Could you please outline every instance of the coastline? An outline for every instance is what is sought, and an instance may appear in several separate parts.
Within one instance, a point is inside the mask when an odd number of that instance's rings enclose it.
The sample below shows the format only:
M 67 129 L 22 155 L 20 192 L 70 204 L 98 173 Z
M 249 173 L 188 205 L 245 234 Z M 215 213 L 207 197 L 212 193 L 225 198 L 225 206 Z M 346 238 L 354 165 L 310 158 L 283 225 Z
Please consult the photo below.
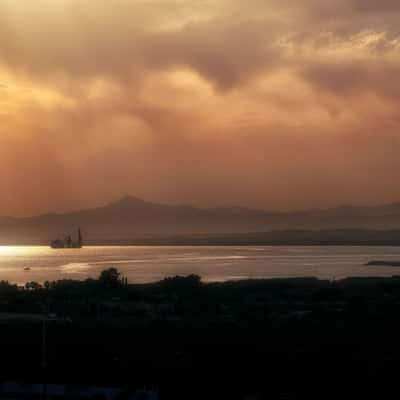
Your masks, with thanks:
M 278 230 L 232 233 L 210 233 L 158 235 L 123 235 L 111 232 L 109 237 L 105 232 L 89 231 L 85 233 L 84 246 L 213 246 L 340 246 L 400 246 L 400 230 L 347 229 L 325 229 L 319 230 L 297 229 L 290 230 L 289 229 Z M 1 245 L 17 246 L 50 245 L 51 237 L 40 232 L 34 237 L 26 235 L 15 239 L 7 239 L 7 235 L 3 235 Z

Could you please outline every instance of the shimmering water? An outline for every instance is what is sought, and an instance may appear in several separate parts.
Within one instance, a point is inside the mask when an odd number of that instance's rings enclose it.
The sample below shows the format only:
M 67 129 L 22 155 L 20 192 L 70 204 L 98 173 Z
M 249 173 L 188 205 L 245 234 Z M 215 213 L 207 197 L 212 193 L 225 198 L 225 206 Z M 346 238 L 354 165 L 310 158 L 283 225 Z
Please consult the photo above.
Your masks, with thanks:
M 48 280 L 63 279 L 83 279 L 97 276 L 101 270 L 114 265 L 132 282 L 147 282 L 156 281 L 168 276 L 179 275 L 198 274 L 206 281 L 216 281 L 257 278 L 294 277 L 312 276 L 327 279 L 337 279 L 352 276 L 385 276 L 400 275 L 400 268 L 392 267 L 375 267 L 365 266 L 366 262 L 372 260 L 400 260 L 400 247 L 374 247 L 324 246 L 304 247 L 300 246 L 214 247 L 156 247 L 152 246 L 106 247 L 87 247 L 82 249 L 54 250 L 47 247 L 13 247 L 0 247 L 0 280 L 7 280 L 20 284 L 33 280 L 41 282 Z

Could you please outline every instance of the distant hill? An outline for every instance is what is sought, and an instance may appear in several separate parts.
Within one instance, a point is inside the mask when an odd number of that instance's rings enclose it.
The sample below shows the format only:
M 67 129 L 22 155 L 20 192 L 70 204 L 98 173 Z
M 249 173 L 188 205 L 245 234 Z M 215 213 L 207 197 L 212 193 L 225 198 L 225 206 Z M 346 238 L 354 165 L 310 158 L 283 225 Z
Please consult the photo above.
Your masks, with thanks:
M 247 234 L 262 232 L 266 240 L 271 240 L 271 235 L 266 232 L 278 231 L 353 230 L 365 231 L 372 230 L 400 230 L 400 203 L 385 205 L 378 207 L 360 207 L 346 206 L 328 209 L 288 212 L 274 212 L 236 207 L 228 208 L 200 208 L 184 205 L 170 205 L 148 202 L 132 196 L 126 196 L 117 201 L 102 207 L 61 214 L 49 214 L 26 218 L 0 217 L 0 244 L 46 244 L 52 239 L 66 233 L 74 233 L 78 226 L 82 227 L 87 244 L 102 243 L 152 242 L 187 237 L 228 237 L 233 235 L 237 238 Z

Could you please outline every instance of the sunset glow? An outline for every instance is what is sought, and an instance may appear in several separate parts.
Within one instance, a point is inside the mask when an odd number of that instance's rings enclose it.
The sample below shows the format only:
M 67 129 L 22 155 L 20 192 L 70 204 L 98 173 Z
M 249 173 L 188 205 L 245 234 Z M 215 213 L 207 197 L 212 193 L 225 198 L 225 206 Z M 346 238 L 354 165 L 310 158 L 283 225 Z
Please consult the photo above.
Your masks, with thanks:
M 336 0 L 332 2 L 278 0 L 262 1 L 212 0 L 139 1 L 117 0 L 44 0 L 28 1 L 2 0 L 0 4 L 0 186 L 0 215 L 29 215 L 47 212 L 59 212 L 102 204 L 129 193 L 154 201 L 202 206 L 242 206 L 281 210 L 327 207 L 345 204 L 373 205 L 399 200 L 400 98 L 400 2 L 388 0 Z

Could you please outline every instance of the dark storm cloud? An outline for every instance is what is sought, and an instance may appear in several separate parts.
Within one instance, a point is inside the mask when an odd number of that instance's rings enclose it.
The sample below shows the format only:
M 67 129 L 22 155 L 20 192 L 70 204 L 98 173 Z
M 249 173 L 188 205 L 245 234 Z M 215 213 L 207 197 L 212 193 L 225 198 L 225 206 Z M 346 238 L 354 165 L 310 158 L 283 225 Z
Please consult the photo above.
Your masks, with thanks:
M 166 67 L 183 66 L 188 66 L 215 84 L 220 89 L 231 88 L 238 85 L 257 72 L 268 70 L 279 65 L 282 57 L 281 52 L 276 42 L 277 38 L 276 32 L 269 25 L 269 21 L 246 21 L 238 22 L 221 19 L 215 19 L 207 22 L 184 26 L 186 27 L 178 31 L 162 33 L 150 36 L 144 43 L 142 54 L 149 66 L 162 69 Z
M 312 84 L 319 90 L 325 91 L 340 96 L 353 96 L 369 94 L 374 94 L 381 97 L 386 97 L 390 100 L 400 103 L 400 83 L 398 79 L 400 72 L 400 63 L 393 64 L 389 63 L 357 61 L 350 61 L 338 63 L 333 62 L 329 63 L 314 63 L 304 68 L 303 71 L 305 79 Z

